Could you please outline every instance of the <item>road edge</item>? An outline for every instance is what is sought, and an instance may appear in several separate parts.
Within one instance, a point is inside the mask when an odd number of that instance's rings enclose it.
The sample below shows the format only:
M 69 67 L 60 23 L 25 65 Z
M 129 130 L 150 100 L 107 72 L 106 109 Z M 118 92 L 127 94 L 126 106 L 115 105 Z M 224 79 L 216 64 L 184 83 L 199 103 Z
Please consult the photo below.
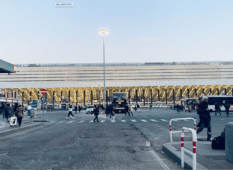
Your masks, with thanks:
M 163 145 L 162 149 L 164 153 L 168 156 L 174 161 L 178 163 L 180 166 L 181 164 L 181 158 L 180 151 L 178 151 L 175 147 L 171 146 L 175 144 L 180 144 L 180 142 L 170 142 L 163 144 Z M 185 156 L 184 167 L 184 169 L 192 169 L 192 160 L 189 156 Z M 197 162 L 196 161 L 196 165 L 197 169 L 207 170 L 207 168 L 206 168 L 202 165 Z

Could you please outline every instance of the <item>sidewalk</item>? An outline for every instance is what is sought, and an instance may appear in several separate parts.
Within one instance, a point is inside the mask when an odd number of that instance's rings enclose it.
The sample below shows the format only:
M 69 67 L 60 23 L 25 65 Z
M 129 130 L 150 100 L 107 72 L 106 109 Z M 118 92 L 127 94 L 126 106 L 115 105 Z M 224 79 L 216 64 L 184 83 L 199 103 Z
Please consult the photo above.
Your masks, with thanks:
M 197 156 L 197 169 L 233 169 L 233 164 L 229 163 L 231 162 L 226 161 L 226 157 L 225 150 L 213 150 L 211 146 L 211 142 L 207 141 L 197 141 L 196 152 L 197 150 L 196 158 Z M 180 164 L 181 164 L 181 143 L 179 142 L 171 142 L 163 144 L 163 151 L 171 158 L 176 162 Z M 190 169 L 192 169 L 192 156 L 189 154 L 185 152 L 184 161 L 185 159 L 185 168 Z M 192 143 L 190 140 L 189 142 L 185 142 L 184 147 L 191 151 L 192 153 L 192 147 L 193 149 Z

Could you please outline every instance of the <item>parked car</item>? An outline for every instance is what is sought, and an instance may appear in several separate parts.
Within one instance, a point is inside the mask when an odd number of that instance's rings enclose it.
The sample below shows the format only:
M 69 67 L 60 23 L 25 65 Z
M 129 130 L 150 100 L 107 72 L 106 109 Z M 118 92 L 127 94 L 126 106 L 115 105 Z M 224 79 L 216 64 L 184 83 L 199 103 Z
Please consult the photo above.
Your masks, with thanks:
M 86 110 L 86 114 L 93 114 L 94 108 L 94 106 L 90 105 L 91 106 L 87 106 Z

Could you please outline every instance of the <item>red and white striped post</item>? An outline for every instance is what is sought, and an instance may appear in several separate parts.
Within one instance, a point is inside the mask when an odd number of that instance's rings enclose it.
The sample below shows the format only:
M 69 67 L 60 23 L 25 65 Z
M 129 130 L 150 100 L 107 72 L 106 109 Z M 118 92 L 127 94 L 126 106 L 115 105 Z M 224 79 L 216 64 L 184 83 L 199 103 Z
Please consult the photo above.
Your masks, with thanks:
M 173 142 L 172 137 L 172 133 L 173 133 L 182 132 L 180 131 L 172 131 L 172 121 L 186 120 L 193 120 L 194 122 L 194 130 L 196 130 L 196 120 L 193 118 L 174 118 L 176 119 L 171 119 L 169 123 L 170 135 L 170 142 Z
M 184 151 L 192 155 L 193 159 L 193 170 L 196 170 L 196 149 L 197 137 L 196 130 L 194 130 L 190 128 L 183 127 L 181 133 L 181 167 L 184 168 Z M 192 132 L 192 136 L 193 142 L 192 141 L 193 146 L 193 150 L 192 152 L 189 150 L 185 148 L 184 147 L 184 131 L 190 131 Z

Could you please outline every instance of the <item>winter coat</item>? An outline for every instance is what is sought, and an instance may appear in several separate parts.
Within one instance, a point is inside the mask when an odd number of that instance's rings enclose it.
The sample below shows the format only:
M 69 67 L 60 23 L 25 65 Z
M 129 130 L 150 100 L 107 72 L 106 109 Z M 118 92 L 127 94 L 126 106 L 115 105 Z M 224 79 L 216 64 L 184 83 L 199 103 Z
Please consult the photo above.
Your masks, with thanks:
M 11 107 L 9 106 L 7 106 L 5 110 L 5 114 L 7 115 L 11 115 Z
M 17 110 L 17 117 L 23 117 L 24 108 L 22 106 L 18 106 L 20 107 L 17 107 L 16 112 Z
M 204 123 L 205 124 L 205 128 L 206 127 L 210 126 L 211 117 L 210 116 L 209 110 L 205 110 L 208 108 L 208 104 L 204 102 L 202 102 L 198 105 L 198 109 L 197 112 L 199 115 L 200 121 L 197 126 L 198 126 L 199 128 L 200 124 Z
M 99 115 L 99 108 L 95 108 L 94 110 L 94 114 L 95 116 Z
M 230 104 L 226 103 L 224 106 L 226 110 L 229 110 L 230 106 Z

